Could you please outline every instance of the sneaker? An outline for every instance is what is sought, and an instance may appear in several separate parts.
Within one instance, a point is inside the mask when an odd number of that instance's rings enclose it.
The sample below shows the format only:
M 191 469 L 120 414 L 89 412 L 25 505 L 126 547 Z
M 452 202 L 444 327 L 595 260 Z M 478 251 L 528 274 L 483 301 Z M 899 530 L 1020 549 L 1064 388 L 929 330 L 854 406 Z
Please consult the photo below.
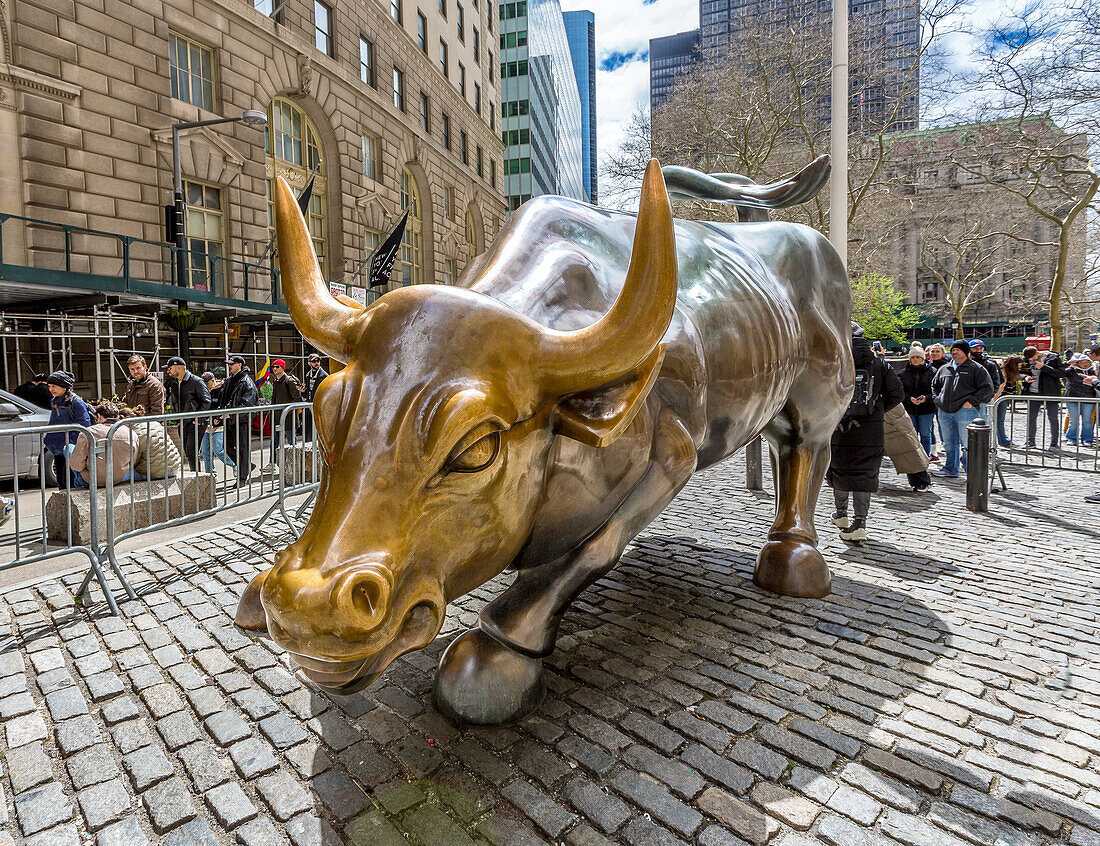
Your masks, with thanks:
M 1083 498 L 1085 502 L 1094 503 L 1100 503 L 1100 493 L 1093 494 L 1087 495 Z
M 276 468 L 276 464 L 269 462 L 261 468 L 260 472 L 267 474 L 274 472 Z
M 933 475 L 944 478 L 958 478 L 958 473 L 950 473 L 943 469 L 940 470 L 936 471 L 931 475 Z
M 928 457 L 929 462 L 939 462 L 943 459 L 936 453 L 931 453 Z
M 6 497 L 0 497 L 0 504 L 2 504 L 2 511 L 0 511 L 0 526 L 4 525 L 14 514 L 15 504 L 14 499 Z
M 848 514 L 837 512 L 832 515 L 831 520 L 832 523 L 839 528 L 845 528 L 849 523 Z
M 867 539 L 866 522 L 865 518 L 854 518 L 851 524 L 840 532 L 840 538 L 849 541 L 863 541 Z
M 931 485 L 917 485 L 913 487 L 913 491 L 917 493 L 925 491 L 929 489 Z

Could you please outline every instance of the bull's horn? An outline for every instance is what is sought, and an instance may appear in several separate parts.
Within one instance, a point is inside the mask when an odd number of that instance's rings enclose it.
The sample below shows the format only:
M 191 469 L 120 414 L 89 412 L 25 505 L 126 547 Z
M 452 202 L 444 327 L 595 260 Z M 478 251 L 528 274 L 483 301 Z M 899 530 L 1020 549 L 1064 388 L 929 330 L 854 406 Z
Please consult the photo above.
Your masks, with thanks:
M 334 298 L 321 274 L 314 247 L 301 211 L 290 187 L 282 177 L 277 177 L 274 188 L 276 231 L 282 287 L 289 311 L 296 327 L 308 341 L 331 357 L 343 362 L 348 358 L 348 344 L 347 321 L 359 312 L 341 303 Z
M 571 392 L 592 388 L 622 377 L 649 356 L 668 328 L 674 311 L 677 288 L 677 260 L 673 217 L 660 165 L 656 159 L 651 159 L 645 171 L 631 258 L 623 287 L 611 309 L 598 321 L 585 329 L 569 332 L 546 330 L 543 343 L 542 371 L 549 385 Z

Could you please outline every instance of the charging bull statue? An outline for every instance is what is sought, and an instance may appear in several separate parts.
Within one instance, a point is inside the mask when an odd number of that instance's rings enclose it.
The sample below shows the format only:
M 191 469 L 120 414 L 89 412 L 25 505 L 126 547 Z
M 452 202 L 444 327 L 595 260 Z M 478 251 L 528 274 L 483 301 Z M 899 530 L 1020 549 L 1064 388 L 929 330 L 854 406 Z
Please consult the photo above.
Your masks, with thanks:
M 555 197 L 536 198 L 514 213 L 489 252 L 474 261 L 458 286 L 419 285 L 392 291 L 367 308 L 329 293 L 294 196 L 280 178 L 274 199 L 283 287 L 295 325 L 312 344 L 347 366 L 320 384 L 313 405 L 324 463 L 314 511 L 302 535 L 247 587 L 236 614 L 239 626 L 268 632 L 318 685 L 345 694 L 372 683 L 398 655 L 429 645 L 443 625 L 446 605 L 509 568 L 518 572 L 512 585 L 482 611 L 479 625 L 453 641 L 442 657 L 432 693 L 437 710 L 454 719 L 482 725 L 512 721 L 536 707 L 544 691 L 541 659 L 553 651 L 560 621 L 575 597 L 614 566 L 627 544 L 660 513 L 695 472 L 724 460 L 762 432 L 771 444 L 778 508 L 753 576 L 759 587 L 785 595 L 820 598 L 830 590 L 830 573 L 817 547 L 812 513 L 830 457 L 830 437 L 851 397 L 854 375 L 850 349 L 850 291 L 840 258 L 816 231 L 795 224 L 674 221 L 661 169 L 654 160 L 646 170 L 637 217 Z M 722 197 L 751 215 L 813 195 L 829 172 L 826 158 L 785 183 L 760 187 L 669 168 L 682 186 L 676 196 Z

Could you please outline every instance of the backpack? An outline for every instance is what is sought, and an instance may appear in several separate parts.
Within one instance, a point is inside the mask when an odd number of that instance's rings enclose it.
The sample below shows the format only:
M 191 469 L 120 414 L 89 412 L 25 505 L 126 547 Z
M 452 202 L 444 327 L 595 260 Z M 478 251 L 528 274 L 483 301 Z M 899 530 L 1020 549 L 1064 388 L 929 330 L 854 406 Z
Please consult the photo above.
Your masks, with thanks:
M 844 418 L 855 417 L 866 417 L 872 415 L 875 411 L 880 391 L 879 376 L 875 371 L 879 364 L 877 358 L 866 367 L 857 367 L 855 371 L 855 385 L 852 398 L 844 414 Z

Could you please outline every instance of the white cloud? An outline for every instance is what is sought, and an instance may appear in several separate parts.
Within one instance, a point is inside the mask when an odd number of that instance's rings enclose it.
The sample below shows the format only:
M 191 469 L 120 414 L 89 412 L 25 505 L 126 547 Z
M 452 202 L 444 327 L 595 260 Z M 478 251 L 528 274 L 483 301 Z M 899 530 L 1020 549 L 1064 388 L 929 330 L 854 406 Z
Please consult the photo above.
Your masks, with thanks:
M 698 28 L 698 0 L 656 0 L 647 4 L 641 0 L 560 0 L 563 11 L 589 9 L 594 13 L 597 56 L 597 148 L 601 165 L 605 155 L 617 149 L 622 139 L 624 126 L 638 107 L 649 108 L 649 73 L 648 52 L 650 39 Z M 629 57 L 611 71 L 601 69 L 606 60 L 613 57 Z

